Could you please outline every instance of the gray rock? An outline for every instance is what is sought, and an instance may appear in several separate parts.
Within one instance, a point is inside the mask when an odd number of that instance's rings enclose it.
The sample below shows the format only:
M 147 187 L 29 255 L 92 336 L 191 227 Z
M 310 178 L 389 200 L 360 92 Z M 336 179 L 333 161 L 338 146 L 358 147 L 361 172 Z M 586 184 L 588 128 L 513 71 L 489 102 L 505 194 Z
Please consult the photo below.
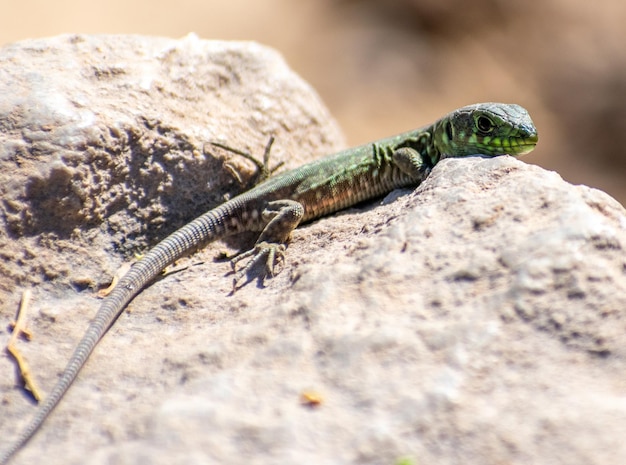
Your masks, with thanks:
M 314 153 L 333 151 L 343 147 L 342 136 L 315 92 L 287 67 L 279 53 L 254 43 L 202 41 L 192 34 L 180 40 L 126 36 L 71 36 L 16 43 L 0 49 L 0 160 L 2 167 L 0 174 L 0 247 L 7 250 L 0 274 L 0 291 L 11 291 L 14 284 L 39 284 L 49 279 L 79 288 L 100 286 L 99 274 L 111 274 L 120 263 L 101 253 L 130 255 L 158 240 L 200 214 L 242 190 L 256 168 L 245 159 L 206 143 L 223 142 L 261 157 L 271 134 L 277 137 L 271 165 L 283 162 L 289 167 L 299 166 Z M 8 238 L 34 250 L 24 256 Z M 55 254 L 41 253 L 42 240 L 52 250 Z M 241 172 L 244 179 L 240 182 L 228 165 Z
M 485 158 L 443 160 L 417 190 L 397 191 L 378 202 L 355 208 L 300 228 L 294 233 L 283 272 L 260 288 L 251 284 L 230 296 L 229 263 L 208 263 L 223 244 L 213 244 L 181 263 L 189 268 L 164 277 L 141 293 L 100 344 L 71 391 L 37 437 L 20 454 L 16 463 L 39 463 L 42 455 L 51 463 L 103 464 L 232 463 L 391 464 L 395 463 L 480 464 L 521 463 L 603 464 L 626 463 L 626 448 L 622 439 L 626 418 L 623 390 L 626 334 L 626 210 L 603 192 L 564 182 L 559 176 L 509 157 Z M 66 285 L 74 279 L 71 269 L 57 277 L 22 278 L 16 284 L 39 283 L 30 314 L 36 341 L 21 344 L 41 385 L 50 387 L 97 306 L 88 289 L 78 293 Z M 116 244 L 111 228 L 85 225 L 78 221 L 63 250 L 45 241 L 45 231 L 13 236 L 5 240 L 25 256 L 22 238 L 32 239 L 30 254 L 58 255 L 67 262 L 77 255 L 93 253 L 92 243 L 76 239 L 87 230 L 102 243 Z M 3 410 L 0 423 L 4 443 L 34 408 L 18 393 L 13 376 L 0 380 Z M 285 138 L 285 144 L 315 146 L 311 141 L 332 141 L 336 130 L 320 110 L 317 126 Z M 271 76 L 266 49 L 251 45 L 246 60 L 259 53 L 256 69 L 262 77 L 241 79 L 241 90 Z M 228 136 L 245 147 L 263 147 L 265 132 L 257 134 L 248 127 Z M 219 45 L 194 40 L 195 47 L 176 52 L 178 64 L 193 61 L 198 49 Z M 222 44 L 224 61 L 242 56 L 241 45 Z M 161 85 L 173 87 L 178 80 L 192 81 L 189 74 L 168 72 Z M 160 39 L 83 38 L 83 42 L 133 41 L 160 44 Z M 113 245 L 100 253 L 116 267 L 122 260 Z M 12 293 L 1 313 L 10 317 L 18 299 Z M 301 402 L 307 391 L 321 398 L 317 407 Z M 27 173 L 39 173 L 46 160 L 35 159 Z M 216 120 L 214 129 L 197 140 L 212 140 L 221 128 Z M 184 129 L 204 126 L 189 115 Z M 301 127 L 293 114 L 284 123 L 286 127 Z M 0 361 L 0 372 L 13 372 L 7 359 Z M 282 103 L 308 98 L 293 92 Z M 242 114 L 227 124 L 247 124 Z M 56 50 L 73 47 L 66 37 Z M 144 101 L 145 112 L 160 111 Z M 133 158 L 118 164 L 135 166 Z M 187 202 L 177 199 L 177 211 Z

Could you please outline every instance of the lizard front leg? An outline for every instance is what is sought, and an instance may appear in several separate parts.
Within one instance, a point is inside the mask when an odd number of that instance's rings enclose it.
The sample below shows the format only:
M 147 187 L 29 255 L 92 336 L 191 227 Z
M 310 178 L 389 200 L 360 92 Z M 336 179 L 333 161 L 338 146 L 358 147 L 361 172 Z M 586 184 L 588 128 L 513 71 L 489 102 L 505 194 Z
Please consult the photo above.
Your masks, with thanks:
M 274 277 L 276 265 L 284 261 L 285 245 L 291 233 L 298 225 L 304 215 L 304 208 L 302 204 L 293 200 L 279 200 L 268 202 L 261 214 L 263 220 L 266 224 L 253 248 L 233 258 L 230 263 L 236 273 L 233 282 L 233 289 L 237 289 L 239 281 L 246 275 L 247 280 L 242 285 L 250 281 L 256 276 L 262 280 L 267 276 Z M 251 258 L 238 272 L 236 266 L 239 261 Z M 264 262 L 264 270 L 259 274 L 254 271 Z

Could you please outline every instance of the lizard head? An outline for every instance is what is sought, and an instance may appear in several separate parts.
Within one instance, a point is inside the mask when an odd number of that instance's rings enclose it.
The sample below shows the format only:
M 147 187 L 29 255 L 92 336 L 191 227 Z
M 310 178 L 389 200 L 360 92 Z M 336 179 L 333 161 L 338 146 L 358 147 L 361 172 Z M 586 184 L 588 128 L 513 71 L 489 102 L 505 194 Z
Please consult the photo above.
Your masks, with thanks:
M 482 103 L 468 106 L 458 109 L 439 120 L 434 126 L 434 144 L 441 158 L 460 157 L 472 155 L 479 155 L 492 156 L 507 154 L 517 156 L 531 152 L 537 143 L 538 139 L 537 131 L 528 113 L 523 107 L 513 104 L 491 103 Z

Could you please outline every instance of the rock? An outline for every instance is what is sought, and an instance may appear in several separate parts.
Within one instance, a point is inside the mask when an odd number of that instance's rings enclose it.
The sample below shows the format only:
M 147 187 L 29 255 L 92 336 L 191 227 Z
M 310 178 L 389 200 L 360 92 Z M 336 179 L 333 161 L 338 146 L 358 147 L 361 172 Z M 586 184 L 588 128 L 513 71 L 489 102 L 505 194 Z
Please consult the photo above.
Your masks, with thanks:
M 192 34 L 180 40 L 126 36 L 87 36 L 75 35 L 12 44 L 0 50 L 0 80 L 4 91 L 0 97 L 0 164 L 1 217 L 0 240 L 4 261 L 0 275 L 0 294 L 13 291 L 13 285 L 40 284 L 48 279 L 82 288 L 84 279 L 74 280 L 78 276 L 92 276 L 91 288 L 104 284 L 98 276 L 109 275 L 120 265 L 119 259 L 131 256 L 244 188 L 228 166 L 241 171 L 245 182 L 255 173 L 254 166 L 243 158 L 208 144 L 212 141 L 226 143 L 261 157 L 271 134 L 276 137 L 271 163 L 295 167 L 310 159 L 313 153 L 331 152 L 344 146 L 340 132 L 314 91 L 291 71 L 277 52 L 253 43 L 202 41 Z
M 249 285 L 230 296 L 229 263 L 208 263 L 223 245 L 213 244 L 182 263 L 188 268 L 164 277 L 139 295 L 99 345 L 69 394 L 14 463 L 38 463 L 43 455 L 53 464 L 153 463 L 402 463 L 473 464 L 526 463 L 608 464 L 626 462 L 622 433 L 626 418 L 622 391 L 626 340 L 626 210 L 603 192 L 566 183 L 556 174 L 508 157 L 443 160 L 418 189 L 393 192 L 384 199 L 325 218 L 295 230 L 282 273 L 262 286 Z M 77 292 L 59 283 L 77 279 L 73 269 L 38 287 L 31 311 L 35 341 L 20 344 L 41 384 L 49 389 L 97 306 L 89 290 Z M 0 380 L 3 409 L 0 427 L 6 442 L 33 409 L 14 386 L 15 378 Z M 41 240 L 30 252 L 65 255 Z M 101 259 L 119 263 L 119 252 L 110 246 Z M 94 236 L 109 236 L 102 242 L 115 243 L 109 230 L 93 226 Z M 326 138 L 305 132 L 284 143 Z M 320 117 L 318 133 L 333 133 Z M 77 225 L 67 243 L 89 226 Z M 12 371 L 10 362 L 0 360 L 2 373 Z M 21 247 L 21 237 L 6 239 Z M 251 146 L 264 146 L 260 136 Z

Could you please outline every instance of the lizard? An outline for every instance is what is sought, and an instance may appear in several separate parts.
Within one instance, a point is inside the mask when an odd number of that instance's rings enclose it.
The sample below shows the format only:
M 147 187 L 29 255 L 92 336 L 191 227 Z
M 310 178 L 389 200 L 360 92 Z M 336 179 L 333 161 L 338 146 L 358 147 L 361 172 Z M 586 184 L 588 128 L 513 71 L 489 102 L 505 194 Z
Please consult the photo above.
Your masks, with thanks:
M 303 165 L 298 168 L 269 177 L 250 189 L 196 218 L 171 234 L 156 245 L 129 269 L 103 301 L 55 385 L 12 445 L 0 455 L 0 465 L 5 465 L 33 437 L 73 383 L 99 341 L 113 324 L 129 302 L 149 284 L 169 265 L 210 242 L 243 232 L 259 232 L 255 246 L 231 260 L 235 274 L 233 287 L 244 277 L 272 277 L 278 264 L 283 262 L 289 236 L 297 226 L 368 200 L 380 197 L 395 189 L 419 185 L 442 158 L 479 155 L 490 157 L 506 154 L 516 156 L 526 154 L 534 149 L 538 141 L 537 131 L 528 112 L 517 104 L 483 103 L 466 106 L 453 111 L 427 126 L 339 152 Z M 269 155 L 271 140 L 266 149 L 265 163 Z M 245 264 L 237 271 L 237 264 L 243 260 Z

